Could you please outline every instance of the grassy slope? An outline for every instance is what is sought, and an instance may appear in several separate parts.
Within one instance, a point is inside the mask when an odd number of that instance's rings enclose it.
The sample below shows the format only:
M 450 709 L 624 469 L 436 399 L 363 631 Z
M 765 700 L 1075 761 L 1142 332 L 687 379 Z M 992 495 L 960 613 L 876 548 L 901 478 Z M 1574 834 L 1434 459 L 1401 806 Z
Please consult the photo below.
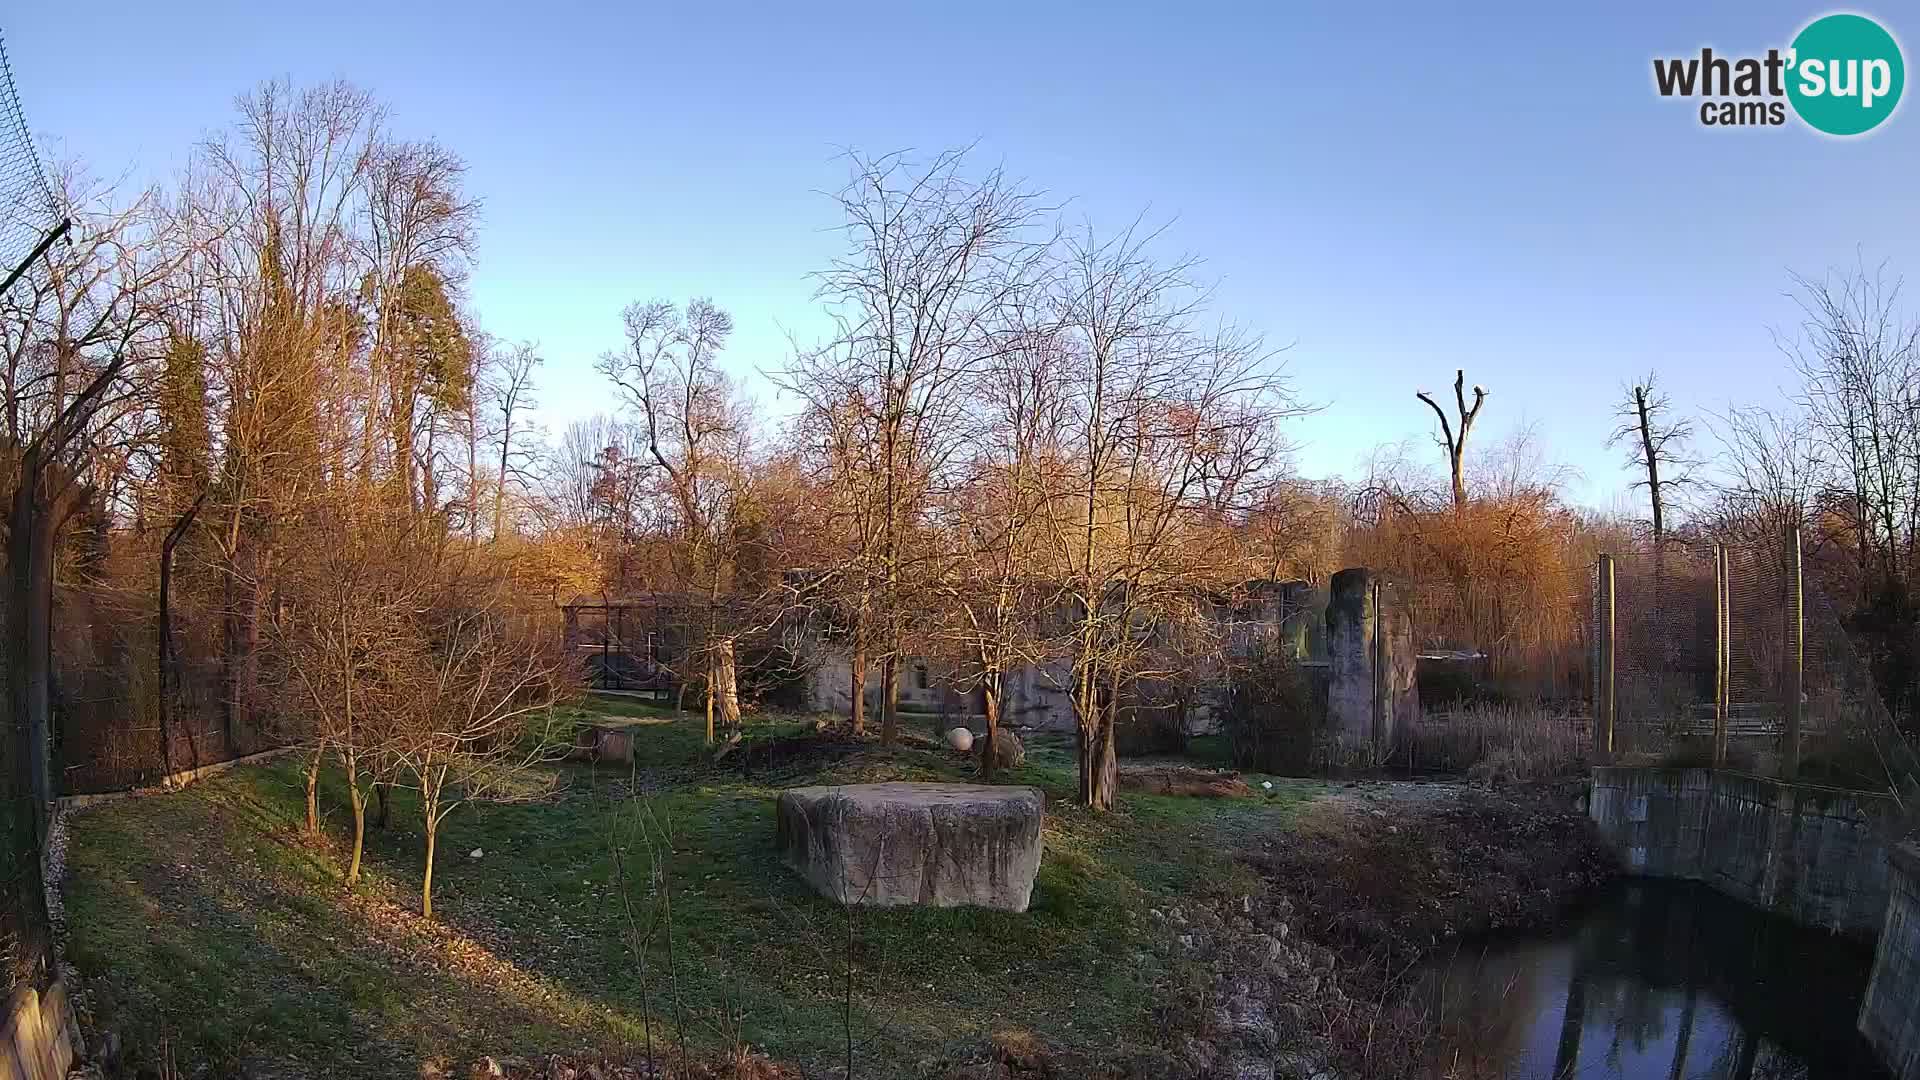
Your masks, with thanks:
M 411 797 L 396 792 L 393 828 L 369 831 L 369 881 L 352 897 L 340 885 L 345 794 L 336 777 L 322 790 L 329 842 L 301 839 L 302 791 L 296 762 L 237 770 L 184 791 L 96 808 L 75 817 L 69 864 L 70 957 L 83 975 L 99 1020 L 119 1026 L 136 1052 L 170 1041 L 182 1058 L 223 1068 L 274 1061 L 338 1075 L 396 1075 L 422 1057 L 589 1047 L 618 1052 L 641 1042 L 643 1010 L 671 1026 L 677 1013 L 696 1047 L 723 1046 L 732 1028 L 774 1057 L 821 1065 L 843 1053 L 848 932 L 854 956 L 853 1023 L 863 1075 L 913 1075 L 920 1063 L 979 1046 L 991 1029 L 1017 1024 L 1084 1053 L 1109 1054 L 1152 1036 L 1151 990 L 1169 977 L 1169 957 L 1146 912 L 1195 891 L 1236 891 L 1247 873 L 1225 857 L 1230 837 L 1283 828 L 1315 786 L 1278 781 L 1274 797 L 1223 802 L 1127 794 L 1118 813 L 1096 818 L 1071 805 L 1072 761 L 1065 743 L 1037 739 L 1026 766 L 1000 779 L 1042 787 L 1050 798 L 1045 853 L 1030 912 L 1020 915 L 971 909 L 860 911 L 851 921 L 772 858 L 773 800 L 780 786 L 895 778 L 972 779 L 965 761 L 927 746 L 720 770 L 706 764 L 697 717 L 675 721 L 644 705 L 602 701 L 594 709 L 634 719 L 643 755 L 639 768 L 564 766 L 561 793 L 544 803 L 463 807 L 443 829 L 433 924 L 416 916 L 421 839 Z M 660 865 L 672 892 L 679 1009 L 666 989 L 665 941 L 655 942 L 648 988 L 624 939 L 625 920 L 610 846 L 620 842 L 643 869 L 650 856 L 635 840 L 643 803 L 628 796 L 637 786 L 674 841 Z M 797 724 L 757 720 L 749 738 L 792 733 Z

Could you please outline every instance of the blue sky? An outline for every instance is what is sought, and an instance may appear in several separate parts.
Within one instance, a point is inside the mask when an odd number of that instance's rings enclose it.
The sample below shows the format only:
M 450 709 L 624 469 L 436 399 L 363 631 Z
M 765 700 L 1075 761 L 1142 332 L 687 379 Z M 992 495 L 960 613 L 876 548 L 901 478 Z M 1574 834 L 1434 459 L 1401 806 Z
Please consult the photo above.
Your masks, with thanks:
M 1717 131 L 1700 125 L 1692 105 L 1654 95 L 1649 60 L 1698 52 L 1761 53 L 1829 9 L 1816 4 L 1610 5 L 1541 14 L 1519 5 L 1458 15 L 1437 5 L 963 4 L 714 5 L 358 3 L 279 5 L 97 0 L 82 17 L 56 4 L 18 5 L 0 18 L 32 126 L 103 173 L 168 176 L 198 136 L 229 121 L 233 96 L 268 77 L 353 79 L 386 99 L 401 134 L 435 136 L 470 162 L 469 188 L 485 205 L 473 301 L 492 333 L 541 341 L 548 362 L 541 402 L 550 425 L 610 406 L 591 359 L 618 341 L 618 309 L 633 298 L 710 295 L 737 317 L 730 362 L 775 414 L 784 407 L 751 372 L 783 364 L 789 332 L 809 340 L 824 330 L 806 277 L 836 249 L 826 190 L 843 178 L 839 148 L 932 150 L 977 141 L 976 154 L 1063 198 L 1097 226 L 1120 227 L 1141 212 L 1165 224 L 1167 251 L 1201 256 L 1221 311 L 1283 345 L 1298 389 L 1326 409 L 1293 427 L 1307 474 L 1349 473 L 1372 445 L 1426 435 L 1430 419 L 1413 390 L 1445 387 L 1457 365 L 1493 392 L 1482 422 L 1488 445 L 1521 422 L 1537 423 L 1555 456 L 1585 473 L 1569 494 L 1604 505 L 1628 479 L 1604 444 L 1619 383 L 1654 366 L 1686 409 L 1775 401 L 1788 378 L 1771 333 L 1794 322 L 1787 275 L 1866 260 L 1920 276 L 1920 118 L 1911 102 L 1870 137 L 1832 141 L 1799 127 Z M 1920 11 L 1864 7 L 1903 38 L 1912 64 Z

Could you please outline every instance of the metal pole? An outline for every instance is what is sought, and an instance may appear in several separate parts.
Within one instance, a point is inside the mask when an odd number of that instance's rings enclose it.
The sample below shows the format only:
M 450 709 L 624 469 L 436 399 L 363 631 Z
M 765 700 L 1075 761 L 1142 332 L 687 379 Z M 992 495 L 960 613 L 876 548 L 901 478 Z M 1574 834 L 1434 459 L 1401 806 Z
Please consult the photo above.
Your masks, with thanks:
M 1597 590 L 1598 638 L 1594 735 L 1596 758 L 1602 765 L 1611 761 L 1614 748 L 1614 731 L 1616 718 L 1615 671 L 1616 650 L 1615 569 L 1613 555 L 1599 555 Z
M 1715 572 L 1715 688 L 1712 762 L 1715 768 L 1724 768 L 1727 760 L 1729 725 L 1730 603 L 1728 552 L 1723 544 L 1714 548 Z
M 70 219 L 64 219 L 40 240 L 25 259 L 0 282 L 0 297 L 4 295 L 35 261 L 41 257 L 56 241 L 67 234 L 71 225 Z
M 1785 544 L 1786 560 L 1785 648 L 1786 666 L 1783 693 L 1786 700 L 1786 729 L 1783 749 L 1784 775 L 1790 779 L 1797 777 L 1801 758 L 1804 667 L 1804 603 L 1800 530 L 1795 525 L 1789 529 Z

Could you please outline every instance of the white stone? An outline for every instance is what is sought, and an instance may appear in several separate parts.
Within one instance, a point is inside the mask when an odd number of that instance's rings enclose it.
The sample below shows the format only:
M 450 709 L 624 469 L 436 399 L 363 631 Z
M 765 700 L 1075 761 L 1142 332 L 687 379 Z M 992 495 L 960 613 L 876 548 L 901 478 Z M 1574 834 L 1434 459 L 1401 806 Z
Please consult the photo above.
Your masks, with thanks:
M 482 858 L 484 853 L 482 848 L 476 848 L 469 852 L 469 857 L 476 860 Z

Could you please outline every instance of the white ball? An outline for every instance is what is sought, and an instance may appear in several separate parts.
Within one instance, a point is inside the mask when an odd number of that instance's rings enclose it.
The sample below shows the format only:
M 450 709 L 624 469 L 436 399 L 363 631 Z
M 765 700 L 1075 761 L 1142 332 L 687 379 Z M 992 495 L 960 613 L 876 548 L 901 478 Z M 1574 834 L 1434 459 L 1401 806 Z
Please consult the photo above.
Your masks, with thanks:
M 963 727 L 956 727 L 947 732 L 947 742 L 954 751 L 967 752 L 971 750 L 975 738 L 969 728 Z

